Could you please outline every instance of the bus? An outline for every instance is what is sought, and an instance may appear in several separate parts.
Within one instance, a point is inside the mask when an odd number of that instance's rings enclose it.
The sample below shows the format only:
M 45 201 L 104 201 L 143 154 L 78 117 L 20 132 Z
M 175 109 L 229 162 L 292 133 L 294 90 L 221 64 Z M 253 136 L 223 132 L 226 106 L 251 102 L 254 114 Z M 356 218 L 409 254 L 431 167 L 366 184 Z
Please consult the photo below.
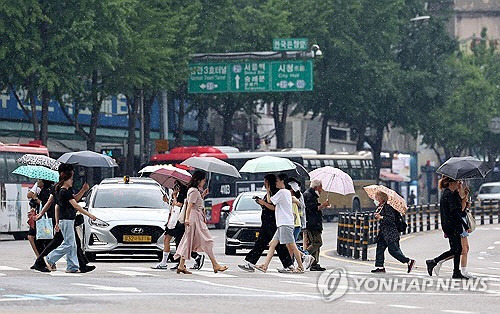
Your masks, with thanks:
M 16 160 L 26 154 L 35 154 L 47 156 L 49 155 L 48 149 L 44 146 L 35 144 L 5 144 L 0 141 L 0 233 L 9 234 L 13 235 L 15 239 L 24 239 L 29 229 L 27 222 L 28 219 L 29 203 L 26 197 L 27 193 L 36 180 L 11 173 L 20 165 Z
M 213 173 L 209 175 L 208 186 L 210 193 L 205 202 L 205 206 L 207 210 L 207 223 L 215 225 L 216 228 L 225 228 L 225 219 L 232 204 L 235 198 L 242 192 L 255 191 L 263 188 L 263 180 L 265 173 L 257 174 L 253 174 L 241 173 L 242 178 L 237 178 Z M 286 158 L 300 165 L 304 164 L 301 153 L 292 150 L 283 152 L 240 152 L 237 148 L 221 146 L 194 146 L 192 147 L 181 147 L 173 148 L 169 153 L 153 155 L 150 161 L 152 165 L 167 164 L 171 164 L 177 166 L 185 160 L 191 157 L 215 157 L 224 161 L 234 166 L 239 170 L 248 160 L 264 156 L 273 156 Z M 285 172 L 290 176 L 299 177 L 297 172 L 295 170 Z M 308 149 L 307 153 L 312 154 L 316 152 Z
M 352 154 L 344 153 L 340 153 L 329 155 L 302 155 L 303 161 L 303 165 L 309 172 L 321 167 L 329 166 L 338 168 L 350 175 L 353 180 L 355 190 L 355 194 L 351 194 L 344 196 L 339 194 L 327 193 L 323 193 L 320 197 L 320 201 L 324 201 L 328 198 L 333 209 L 324 211 L 324 215 L 328 218 L 337 215 L 339 210 L 346 210 L 359 211 L 362 209 L 371 209 L 375 208 L 373 201 L 369 198 L 363 188 L 365 186 L 377 183 L 376 173 L 371 152 L 361 151 Z

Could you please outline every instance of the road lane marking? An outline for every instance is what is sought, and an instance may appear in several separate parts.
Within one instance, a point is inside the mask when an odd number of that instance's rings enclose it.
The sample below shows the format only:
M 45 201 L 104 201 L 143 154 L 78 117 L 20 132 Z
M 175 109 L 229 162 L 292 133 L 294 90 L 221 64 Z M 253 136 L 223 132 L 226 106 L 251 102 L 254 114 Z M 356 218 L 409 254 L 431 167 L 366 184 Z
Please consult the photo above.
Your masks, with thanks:
M 66 298 L 59 296 L 50 295 L 36 294 L 31 294 L 17 295 L 11 294 L 13 295 L 3 295 L 3 297 L 8 299 L 0 299 L 0 301 L 15 300 L 66 300 Z
M 447 313 L 464 314 L 470 314 L 479 313 L 477 312 L 463 311 L 459 310 L 440 310 L 443 312 Z
M 490 246 L 486 248 L 489 250 L 492 250 L 496 247 L 494 246 Z
M 158 277 L 158 275 L 141 272 L 133 271 L 109 271 L 107 272 L 114 273 L 128 276 L 135 277 L 142 277 L 140 276 L 146 277 L 150 276 L 151 277 Z
M 50 276 L 59 277 L 79 277 L 83 275 L 76 273 L 67 273 L 63 271 L 58 271 L 60 272 L 50 272 L 49 274 Z
M 402 305 L 393 304 L 391 305 L 387 305 L 390 307 L 398 308 L 409 309 L 421 309 L 423 308 L 418 306 Z
M 6 266 L 0 266 L 0 271 L 19 271 L 22 269 Z
M 483 257 L 478 257 L 478 259 L 482 260 L 486 259 Z
M 494 243 L 495 245 L 499 245 L 500 243 L 500 241 L 495 241 Z
M 6 274 L 2 273 L 0 273 L 0 278 L 2 276 L 6 276 Z
M 209 278 L 237 278 L 238 276 L 222 273 L 215 273 L 212 271 L 193 271 L 192 273 L 196 275 L 197 275 Z
M 285 295 L 290 297 L 303 298 L 318 299 L 322 299 L 320 296 L 314 295 L 303 294 L 286 292 L 282 291 L 271 290 L 255 288 L 245 287 L 233 285 L 229 285 L 217 283 L 215 283 L 208 281 L 192 279 L 178 279 L 182 281 L 187 281 L 196 282 L 204 284 L 213 286 L 220 287 L 235 289 L 248 291 L 252 291 L 256 292 Z
M 72 283 L 72 285 L 87 287 L 94 290 L 114 291 L 121 292 L 141 292 L 141 290 L 140 290 L 135 287 L 118 287 L 106 286 L 89 284 L 79 283 Z
M 375 304 L 375 302 L 368 301 L 352 300 L 346 300 L 344 301 L 348 303 L 361 304 Z

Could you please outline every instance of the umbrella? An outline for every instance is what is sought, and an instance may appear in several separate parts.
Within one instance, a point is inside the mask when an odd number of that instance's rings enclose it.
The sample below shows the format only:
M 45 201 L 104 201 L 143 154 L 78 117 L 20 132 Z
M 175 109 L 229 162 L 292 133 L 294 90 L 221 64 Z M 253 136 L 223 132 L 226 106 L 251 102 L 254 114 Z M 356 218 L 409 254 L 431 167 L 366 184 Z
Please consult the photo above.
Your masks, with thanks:
M 171 167 L 173 166 L 169 165 L 150 165 L 152 166 L 147 166 L 143 168 L 139 171 L 137 172 L 140 174 L 148 173 L 152 173 L 160 169 L 163 169 Z
M 188 166 L 206 171 L 210 173 L 216 173 L 233 177 L 242 178 L 238 171 L 235 167 L 217 158 L 213 157 L 190 157 L 180 164 L 183 165 Z
M 364 187 L 364 189 L 369 197 L 374 201 L 376 193 L 380 191 L 388 195 L 388 199 L 387 203 L 403 215 L 407 209 L 407 204 L 403 197 L 398 194 L 393 190 L 381 185 L 371 185 Z
M 50 181 L 54 182 L 58 182 L 59 180 L 59 176 L 58 172 L 47 168 L 42 166 L 36 166 L 29 165 L 25 166 L 20 166 L 13 171 L 14 174 L 22 175 L 33 179 L 41 179 Z
M 172 166 L 167 166 L 169 167 L 164 166 L 163 168 L 157 170 L 150 174 L 150 177 L 166 188 L 173 188 L 176 180 L 177 180 L 186 185 L 191 179 L 191 174 L 185 170 L 177 168 Z
M 263 156 L 254 159 L 248 160 L 243 166 L 240 170 L 240 172 L 251 173 L 271 173 L 297 169 L 297 166 L 293 162 L 286 158 L 277 157 L 273 156 Z
M 294 162 L 295 166 L 296 164 L 296 168 L 295 170 L 299 176 L 299 177 L 306 178 L 306 179 L 310 177 L 309 174 L 305 168 L 300 163 Z
M 25 154 L 17 160 L 17 162 L 25 165 L 42 166 L 52 169 L 57 171 L 59 166 L 61 163 L 58 161 L 54 159 L 44 155 L 29 154 Z
M 466 179 L 483 178 L 491 171 L 491 167 L 488 166 L 485 162 L 470 156 L 465 157 L 453 157 L 449 159 L 438 168 L 436 172 L 451 178 L 455 180 Z
M 353 181 L 351 177 L 346 173 L 340 169 L 329 166 L 324 167 L 315 169 L 309 173 L 310 180 L 320 180 L 322 183 L 322 187 L 325 191 L 344 195 L 351 194 L 355 193 Z
M 114 160 L 110 157 L 105 155 L 90 151 L 81 151 L 77 152 L 70 152 L 64 154 L 57 160 L 62 163 L 75 164 L 85 167 L 94 167 L 109 168 L 118 166 Z

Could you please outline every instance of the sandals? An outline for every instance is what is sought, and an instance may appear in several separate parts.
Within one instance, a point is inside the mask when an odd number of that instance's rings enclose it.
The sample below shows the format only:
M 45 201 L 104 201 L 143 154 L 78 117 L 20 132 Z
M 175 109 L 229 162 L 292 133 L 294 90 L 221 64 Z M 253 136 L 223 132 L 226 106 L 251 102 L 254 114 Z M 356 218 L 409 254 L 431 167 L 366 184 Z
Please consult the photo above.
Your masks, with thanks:
M 176 272 L 178 273 L 176 274 L 182 274 L 180 273 L 185 274 L 192 274 L 192 272 L 188 271 L 185 267 L 183 268 L 179 268 L 181 267 L 177 268 Z
M 224 265 L 225 266 L 220 266 L 220 264 L 218 268 L 214 268 L 214 273 L 223 272 L 227 270 L 228 268 L 228 266 Z
M 261 265 L 255 265 L 255 269 L 256 269 L 262 272 L 266 273 L 267 271 L 267 266 Z

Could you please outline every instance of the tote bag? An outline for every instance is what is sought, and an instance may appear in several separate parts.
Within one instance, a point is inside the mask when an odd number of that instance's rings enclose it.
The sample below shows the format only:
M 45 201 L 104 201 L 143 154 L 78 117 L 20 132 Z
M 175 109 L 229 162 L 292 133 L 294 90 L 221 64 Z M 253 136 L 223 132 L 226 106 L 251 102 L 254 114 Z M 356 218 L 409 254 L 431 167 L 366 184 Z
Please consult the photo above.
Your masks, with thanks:
M 181 207 L 177 206 L 173 206 L 167 225 L 167 228 L 170 229 L 174 229 L 176 225 L 180 215 L 181 209 Z
M 466 213 L 467 221 L 471 231 L 472 233 L 476 228 L 476 221 L 470 210 L 467 210 Z
M 37 221 L 36 222 L 36 239 L 39 240 L 43 239 L 48 240 L 53 239 L 53 228 L 52 219 L 47 217 L 45 214 L 42 218 Z

